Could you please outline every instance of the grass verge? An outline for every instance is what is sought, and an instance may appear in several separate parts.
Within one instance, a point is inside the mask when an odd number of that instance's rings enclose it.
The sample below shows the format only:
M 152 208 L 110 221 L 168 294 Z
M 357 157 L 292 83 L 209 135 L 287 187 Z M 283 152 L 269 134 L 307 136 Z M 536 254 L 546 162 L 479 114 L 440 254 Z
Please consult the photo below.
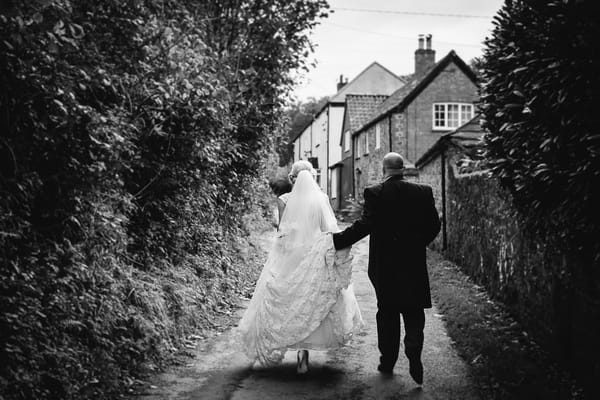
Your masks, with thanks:
M 469 365 L 474 383 L 483 399 L 584 399 L 584 395 L 567 373 L 557 366 L 548 353 L 538 346 L 535 342 L 507 312 L 501 304 L 490 299 L 484 289 L 477 285 L 454 264 L 446 260 L 438 253 L 429 250 L 428 257 L 432 294 L 445 322 L 446 328 L 459 354 Z

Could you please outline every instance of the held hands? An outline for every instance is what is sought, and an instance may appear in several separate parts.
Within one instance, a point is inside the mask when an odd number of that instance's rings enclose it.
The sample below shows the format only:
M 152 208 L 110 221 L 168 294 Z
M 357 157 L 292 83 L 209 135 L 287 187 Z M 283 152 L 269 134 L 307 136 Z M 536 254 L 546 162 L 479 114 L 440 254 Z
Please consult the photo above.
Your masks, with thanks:
M 339 265 L 340 264 L 347 260 L 350 256 L 351 246 L 349 247 L 338 250 L 336 250 L 335 255 L 335 263 Z
M 343 263 L 348 261 L 349 258 L 351 258 L 350 252 L 352 247 L 350 246 L 342 249 L 336 250 L 335 251 L 334 262 L 337 266 Z M 333 233 L 331 232 L 327 232 L 328 239 L 330 242 L 330 246 L 331 246 L 335 249 L 335 247 L 333 241 Z

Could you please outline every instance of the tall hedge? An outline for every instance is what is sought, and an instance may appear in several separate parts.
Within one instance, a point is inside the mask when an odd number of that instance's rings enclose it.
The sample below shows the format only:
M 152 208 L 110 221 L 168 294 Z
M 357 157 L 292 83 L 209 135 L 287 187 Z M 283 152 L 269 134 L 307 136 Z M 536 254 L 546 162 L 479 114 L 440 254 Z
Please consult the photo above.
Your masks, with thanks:
M 0 333 L 0 396 L 7 399 L 115 397 L 123 383 L 145 362 L 161 360 L 166 351 L 236 289 L 231 274 L 244 274 L 242 261 L 232 243 L 244 235 L 244 217 L 259 205 L 265 159 L 281 128 L 279 119 L 285 96 L 293 84 L 289 71 L 303 67 L 311 46 L 307 35 L 325 9 L 324 1 L 294 0 L 209 0 L 205 1 L 115 0 L 96 1 L 36 0 L 3 2 L 0 8 Z
M 535 234 L 553 237 L 556 245 L 578 252 L 584 252 L 600 261 L 600 247 L 597 239 L 600 235 L 599 189 L 600 179 L 600 114 L 597 109 L 600 86 L 600 15 L 596 2 L 589 0 L 507 0 L 494 19 L 493 34 L 487 39 L 482 69 L 481 108 L 489 134 L 487 138 L 488 153 L 495 173 L 512 195 L 515 204 Z
M 487 153 L 493 172 L 507 191 L 517 213 L 520 238 L 536 246 L 529 250 L 532 257 L 518 263 L 523 270 L 514 273 L 525 278 L 521 283 L 540 292 L 538 298 L 516 291 L 514 299 L 520 303 L 509 305 L 527 325 L 532 326 L 528 309 L 540 309 L 539 321 L 549 321 L 547 330 L 534 332 L 562 363 L 569 367 L 591 398 L 597 398 L 600 367 L 597 356 L 599 348 L 596 338 L 600 335 L 600 200 L 600 114 L 597 109 L 600 86 L 600 11 L 593 0 L 507 0 L 494 19 L 495 28 L 487 40 L 482 67 L 481 109 L 487 134 Z

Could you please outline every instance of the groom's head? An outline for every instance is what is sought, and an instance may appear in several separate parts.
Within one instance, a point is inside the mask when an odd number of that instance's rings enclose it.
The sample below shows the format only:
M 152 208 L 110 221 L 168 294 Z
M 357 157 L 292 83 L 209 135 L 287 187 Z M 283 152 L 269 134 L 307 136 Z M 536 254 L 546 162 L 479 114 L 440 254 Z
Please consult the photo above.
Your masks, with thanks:
M 403 157 L 399 154 L 395 152 L 390 152 L 385 155 L 383 159 L 383 173 L 384 177 L 392 176 L 397 175 L 402 175 L 404 168 L 404 162 Z

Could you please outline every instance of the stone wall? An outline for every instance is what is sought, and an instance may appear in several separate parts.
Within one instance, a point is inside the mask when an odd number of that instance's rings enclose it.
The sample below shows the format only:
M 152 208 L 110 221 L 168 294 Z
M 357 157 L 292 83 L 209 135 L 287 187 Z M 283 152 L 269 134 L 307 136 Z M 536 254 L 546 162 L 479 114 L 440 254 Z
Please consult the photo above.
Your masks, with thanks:
M 443 224 L 442 189 L 442 158 L 440 154 L 432 160 L 422 168 L 419 171 L 417 182 L 431 186 L 433 192 L 436 208 Z M 443 234 L 441 231 L 432 243 L 432 247 L 436 250 L 443 250 Z
M 391 127 L 392 145 L 393 151 L 398 152 L 406 158 L 407 151 L 406 132 L 406 119 L 404 113 L 395 113 L 390 116 L 392 128 Z M 388 134 L 389 136 L 389 132 L 386 132 L 386 138 Z
M 510 203 L 507 193 L 500 189 L 497 181 L 484 174 L 475 174 L 459 177 L 449 172 L 447 186 L 447 221 L 448 245 L 446 256 L 458 264 L 478 283 L 484 285 L 492 296 L 501 300 L 542 346 L 554 353 L 560 361 L 570 368 L 590 393 L 598 394 L 597 382 L 600 377 L 600 340 L 600 270 L 590 259 L 584 260 L 580 255 L 564 254 L 558 246 L 551 246 L 546 238 L 530 236 L 519 222 L 518 217 Z
M 367 130 L 360 133 L 360 137 L 357 136 L 358 140 L 362 140 L 361 150 L 364 150 L 364 135 L 369 135 L 368 143 L 369 145 L 368 154 L 362 154 L 354 160 L 356 186 L 355 189 L 357 199 L 362 199 L 365 188 L 381 181 L 383 175 L 382 168 L 382 160 L 385 154 L 389 152 L 389 119 L 386 118 L 371 127 Z M 378 125 L 381 133 L 381 140 L 380 147 L 376 150 L 375 145 L 376 141 L 375 136 L 376 125 Z

